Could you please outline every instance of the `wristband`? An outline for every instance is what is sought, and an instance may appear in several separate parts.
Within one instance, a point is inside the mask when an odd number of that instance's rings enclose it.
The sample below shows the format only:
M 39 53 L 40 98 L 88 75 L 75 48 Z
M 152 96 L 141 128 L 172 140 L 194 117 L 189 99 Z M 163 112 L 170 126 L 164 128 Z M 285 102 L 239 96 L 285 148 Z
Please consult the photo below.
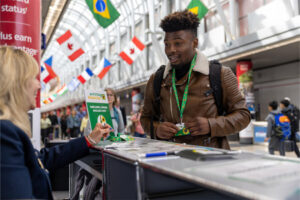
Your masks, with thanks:
M 91 145 L 96 145 L 98 143 L 89 136 L 91 135 L 87 135 L 88 140 L 93 144 Z

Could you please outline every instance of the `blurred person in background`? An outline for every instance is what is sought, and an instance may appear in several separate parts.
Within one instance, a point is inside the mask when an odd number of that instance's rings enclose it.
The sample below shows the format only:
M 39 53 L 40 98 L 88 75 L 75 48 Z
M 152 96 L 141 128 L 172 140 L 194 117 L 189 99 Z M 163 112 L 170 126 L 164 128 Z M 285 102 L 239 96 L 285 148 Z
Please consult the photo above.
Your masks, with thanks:
M 45 138 L 49 137 L 48 136 L 49 129 L 51 126 L 51 122 L 49 118 L 47 117 L 47 113 L 43 113 L 40 115 L 42 115 L 40 123 L 41 129 L 41 137 L 42 141 L 44 144 L 45 146 Z
M 67 116 L 65 112 L 61 112 L 60 122 L 61 130 L 61 139 L 65 139 L 63 138 L 68 137 L 67 130 Z
M 80 126 L 81 121 L 80 120 L 75 109 L 73 109 L 70 116 L 68 116 L 67 121 L 67 132 L 69 136 L 73 138 L 78 137 Z
M 0 199 L 53 199 L 49 173 L 53 172 L 57 169 L 73 162 L 89 154 L 89 148 L 98 143 L 102 138 L 106 137 L 110 131 L 109 125 L 102 126 L 99 122 L 93 131 L 87 136 L 72 140 L 65 144 L 56 146 L 49 148 L 44 148 L 39 151 L 35 150 L 30 139 L 32 135 L 28 111 L 36 108 L 36 96 L 41 87 L 40 82 L 37 78 L 40 68 L 35 59 L 24 51 L 7 46 L 0 47 L 0 84 L 2 88 L 0 91 L 0 150 L 1 166 Z
M 124 126 L 126 127 L 127 124 L 126 111 L 124 106 L 121 106 L 120 98 L 118 95 L 116 102 L 116 108 L 120 109 L 120 110 L 122 114 Z
M 268 108 L 269 112 L 270 112 L 266 118 L 267 124 L 267 136 L 265 139 L 265 141 L 269 141 L 268 149 L 270 154 L 273 155 L 275 150 L 279 150 L 281 156 L 285 156 L 284 142 L 284 138 L 283 140 L 277 137 L 275 131 L 276 126 L 275 125 L 275 115 L 280 113 L 278 110 L 278 103 L 275 101 L 273 101 L 269 103 Z
M 280 103 L 281 112 L 289 118 L 291 127 L 291 135 L 289 139 L 293 142 L 293 148 L 298 158 L 300 157 L 300 154 L 299 149 L 297 145 L 296 134 L 297 131 L 299 131 L 299 111 L 295 106 L 291 105 L 289 100 L 285 99 L 283 99 Z
M 59 130 L 58 119 L 55 111 L 53 109 L 51 112 L 50 110 L 49 116 L 48 116 L 51 122 L 50 134 L 52 135 L 54 132 L 53 138 L 58 138 Z
M 80 135 L 83 136 L 84 135 L 84 131 L 87 127 L 87 125 L 89 121 L 88 115 L 86 112 L 85 115 L 82 119 L 81 122 L 80 131 Z
M 116 106 L 116 100 L 117 98 L 114 90 L 110 88 L 106 88 L 105 91 L 106 91 L 109 105 L 109 108 L 112 120 L 113 127 L 115 135 L 116 137 L 118 133 L 123 134 L 124 134 L 124 129 L 125 129 L 122 115 L 121 111 Z
M 134 135 L 135 137 L 139 137 L 146 138 L 146 135 L 142 127 L 140 120 L 141 115 L 143 106 L 140 107 L 138 112 L 133 114 L 131 117 L 132 122 L 134 125 L 135 130 L 134 131 Z
M 80 106 L 78 112 L 77 111 L 77 116 L 78 116 L 81 121 L 83 118 L 87 113 L 88 112 L 84 111 L 82 106 Z

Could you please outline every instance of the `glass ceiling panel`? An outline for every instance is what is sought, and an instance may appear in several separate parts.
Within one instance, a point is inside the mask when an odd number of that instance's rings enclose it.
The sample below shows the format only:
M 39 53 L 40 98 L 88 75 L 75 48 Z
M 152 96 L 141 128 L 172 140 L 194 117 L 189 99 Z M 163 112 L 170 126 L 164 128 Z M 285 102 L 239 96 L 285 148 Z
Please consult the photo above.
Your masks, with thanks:
M 122 33 L 131 29 L 132 17 L 132 12 L 134 12 L 134 23 L 140 22 L 144 14 L 148 12 L 147 0 L 111 0 L 111 2 L 116 8 L 120 14 L 120 17 L 110 26 L 104 30 L 94 18 L 87 5 L 86 4 L 85 0 L 71 0 L 62 18 L 53 34 L 51 40 L 48 44 L 48 46 L 42 57 L 42 61 L 44 61 L 53 55 L 53 69 L 60 76 L 62 81 L 70 81 L 70 78 L 65 76 L 78 76 L 81 71 L 79 68 L 89 57 L 90 53 L 95 53 L 101 51 L 105 52 L 104 48 L 106 43 L 105 38 L 105 33 L 108 33 L 110 41 L 116 41 L 117 37 L 116 29 L 118 28 L 117 24 L 119 24 L 122 38 L 121 43 L 121 48 L 128 44 L 128 38 L 126 34 L 122 37 Z M 74 37 L 87 54 L 78 59 L 73 62 L 71 62 L 63 52 L 56 40 L 59 37 L 68 30 L 71 30 Z M 118 55 L 116 43 L 111 46 L 113 50 L 109 56 L 114 58 Z M 138 35 L 143 34 L 141 30 L 142 26 L 141 23 L 138 27 L 134 26 Z M 155 5 L 162 1 L 155 0 Z M 100 59 L 100 57 L 96 59 Z

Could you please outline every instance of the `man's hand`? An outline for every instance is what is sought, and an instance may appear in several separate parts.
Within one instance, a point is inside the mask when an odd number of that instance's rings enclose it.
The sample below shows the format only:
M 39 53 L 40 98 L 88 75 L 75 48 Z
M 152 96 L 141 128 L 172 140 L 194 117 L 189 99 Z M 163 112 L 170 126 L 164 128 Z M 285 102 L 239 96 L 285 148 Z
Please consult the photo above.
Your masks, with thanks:
M 169 139 L 173 137 L 179 130 L 179 129 L 175 124 L 168 122 L 162 122 L 157 128 L 156 134 L 159 138 L 164 139 Z
M 196 117 L 196 118 L 194 121 L 190 122 L 186 122 L 185 124 L 185 128 L 188 128 L 192 136 L 201 135 L 205 135 L 209 133 L 210 133 L 210 128 L 209 123 L 207 118 L 201 117 Z

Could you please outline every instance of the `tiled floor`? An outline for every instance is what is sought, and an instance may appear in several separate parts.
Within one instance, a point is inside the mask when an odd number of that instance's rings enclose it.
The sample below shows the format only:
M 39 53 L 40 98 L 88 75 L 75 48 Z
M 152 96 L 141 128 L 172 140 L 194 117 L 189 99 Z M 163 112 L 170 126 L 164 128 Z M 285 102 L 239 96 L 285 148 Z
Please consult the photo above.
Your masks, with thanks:
M 268 154 L 268 144 L 267 142 L 263 143 L 253 144 L 239 144 L 239 142 L 232 142 L 231 140 L 230 145 L 232 150 L 243 150 L 247 151 L 260 153 L 264 153 Z M 292 157 L 297 158 L 295 152 L 286 152 L 286 157 Z M 279 151 L 275 151 L 275 155 L 279 155 Z M 300 143 L 298 142 L 297 144 L 300 150 Z

